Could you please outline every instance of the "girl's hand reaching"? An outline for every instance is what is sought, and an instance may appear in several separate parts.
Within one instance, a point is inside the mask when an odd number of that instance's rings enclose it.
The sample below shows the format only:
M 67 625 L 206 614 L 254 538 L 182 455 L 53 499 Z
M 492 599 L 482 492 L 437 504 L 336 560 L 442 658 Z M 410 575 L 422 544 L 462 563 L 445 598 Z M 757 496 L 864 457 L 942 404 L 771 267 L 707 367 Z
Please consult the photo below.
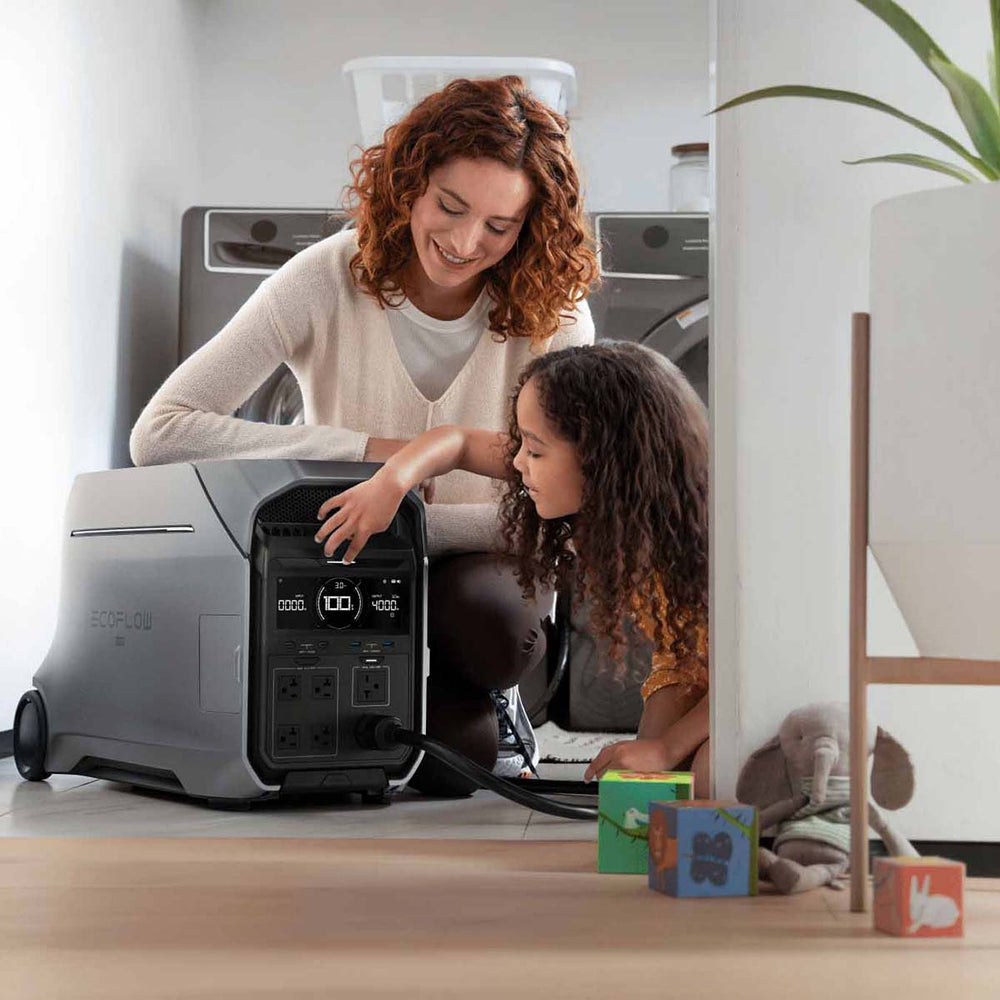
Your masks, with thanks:
M 319 509 L 317 517 L 324 520 L 314 539 L 323 545 L 324 556 L 330 557 L 344 541 L 350 539 L 350 543 L 344 556 L 344 563 L 352 563 L 372 535 L 386 530 L 391 523 L 407 490 L 383 467 L 368 480 L 326 500 Z
M 668 748 L 662 739 L 654 738 L 637 738 L 617 742 L 604 747 L 589 764 L 584 775 L 585 782 L 600 777 L 608 770 L 663 771 L 668 771 L 674 768 L 677 762 L 672 759 Z
M 389 455 L 384 464 L 370 479 L 326 500 L 318 510 L 318 519 L 327 518 L 314 539 L 324 545 L 324 553 L 328 558 L 349 538 L 350 544 L 345 553 L 344 562 L 352 563 L 371 535 L 387 529 L 408 489 L 419 484 L 425 503 L 431 503 L 434 495 L 434 476 L 446 474 L 456 468 L 492 478 L 502 478 L 505 474 L 504 435 L 491 431 L 462 428 L 454 425 L 443 425 L 424 432 Z M 392 440 L 387 443 L 393 446 L 399 442 Z

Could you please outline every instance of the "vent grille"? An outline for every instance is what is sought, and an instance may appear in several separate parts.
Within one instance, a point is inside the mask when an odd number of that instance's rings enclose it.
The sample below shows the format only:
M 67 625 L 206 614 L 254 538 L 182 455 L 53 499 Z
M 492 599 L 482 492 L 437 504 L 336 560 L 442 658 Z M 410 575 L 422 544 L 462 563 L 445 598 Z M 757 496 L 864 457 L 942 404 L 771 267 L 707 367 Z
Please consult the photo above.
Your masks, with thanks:
M 317 526 L 273 525 L 262 524 L 259 529 L 264 536 L 279 537 L 315 537 Z
M 324 501 L 349 487 L 349 484 L 337 485 L 299 486 L 269 501 L 258 512 L 257 521 L 262 524 L 277 525 L 317 525 L 317 511 Z
M 173 771 L 134 763 L 101 758 L 87 755 L 81 758 L 74 769 L 68 773 L 83 775 L 106 780 L 138 784 L 147 787 L 153 787 L 169 791 L 184 791 L 183 785 Z

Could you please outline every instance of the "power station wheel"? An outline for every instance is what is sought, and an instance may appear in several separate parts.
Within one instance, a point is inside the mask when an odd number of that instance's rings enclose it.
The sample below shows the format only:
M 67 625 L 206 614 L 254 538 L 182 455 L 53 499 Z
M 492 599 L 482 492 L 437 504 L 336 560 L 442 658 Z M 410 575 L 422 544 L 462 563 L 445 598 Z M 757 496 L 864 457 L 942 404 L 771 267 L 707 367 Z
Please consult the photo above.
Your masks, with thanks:
M 48 738 L 48 730 L 46 714 L 42 699 L 37 690 L 30 690 L 22 696 L 16 709 L 13 732 L 14 755 L 17 768 L 23 778 L 33 781 L 42 781 L 51 775 L 44 767 Z

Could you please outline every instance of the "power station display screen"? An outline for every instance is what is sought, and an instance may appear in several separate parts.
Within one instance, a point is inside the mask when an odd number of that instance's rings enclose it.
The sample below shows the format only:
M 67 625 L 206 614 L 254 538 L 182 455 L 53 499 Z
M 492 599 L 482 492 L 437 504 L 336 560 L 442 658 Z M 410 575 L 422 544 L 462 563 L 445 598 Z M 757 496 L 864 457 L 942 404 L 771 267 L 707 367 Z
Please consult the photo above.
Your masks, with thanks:
M 276 589 L 276 627 L 280 629 L 313 630 L 320 629 L 345 630 L 368 630 L 386 633 L 404 633 L 408 628 L 409 581 L 400 577 L 340 577 L 324 578 L 302 577 L 278 577 Z

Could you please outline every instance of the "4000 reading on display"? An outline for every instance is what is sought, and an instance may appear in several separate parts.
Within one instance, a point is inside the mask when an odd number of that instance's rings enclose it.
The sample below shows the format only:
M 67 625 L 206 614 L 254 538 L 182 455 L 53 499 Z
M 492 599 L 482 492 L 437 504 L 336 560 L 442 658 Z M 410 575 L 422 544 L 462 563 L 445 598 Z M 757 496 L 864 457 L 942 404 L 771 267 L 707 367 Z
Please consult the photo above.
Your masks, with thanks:
M 324 578 L 302 577 L 286 577 L 277 579 L 276 598 L 276 628 L 313 630 L 318 629 L 344 630 L 349 629 L 399 633 L 407 631 L 407 611 L 409 599 L 408 581 L 399 577 Z

